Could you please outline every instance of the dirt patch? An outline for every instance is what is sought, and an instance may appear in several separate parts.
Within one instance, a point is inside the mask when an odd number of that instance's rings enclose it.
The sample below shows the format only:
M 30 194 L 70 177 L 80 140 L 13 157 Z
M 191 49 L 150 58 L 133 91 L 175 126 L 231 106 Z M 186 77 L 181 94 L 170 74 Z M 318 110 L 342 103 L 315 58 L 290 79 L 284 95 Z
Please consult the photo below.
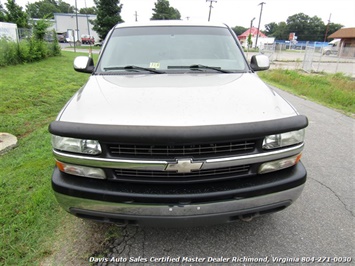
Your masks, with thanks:
M 62 225 L 55 234 L 56 241 L 53 243 L 49 243 L 50 247 L 49 248 L 53 252 L 47 257 L 39 264 L 42 266 L 58 265 L 73 266 L 85 266 L 90 265 L 89 260 L 90 256 L 97 256 L 105 253 L 111 239 L 120 237 L 121 229 L 113 224 L 98 223 L 88 220 L 83 220 L 68 214 L 65 217 Z

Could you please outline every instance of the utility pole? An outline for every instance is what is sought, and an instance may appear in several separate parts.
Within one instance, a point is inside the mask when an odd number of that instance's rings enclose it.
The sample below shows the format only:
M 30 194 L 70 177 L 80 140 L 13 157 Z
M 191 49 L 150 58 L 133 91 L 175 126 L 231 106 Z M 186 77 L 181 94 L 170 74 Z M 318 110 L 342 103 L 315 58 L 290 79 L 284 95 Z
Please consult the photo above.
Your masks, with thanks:
M 213 8 L 212 4 L 213 2 L 217 2 L 217 0 L 206 0 L 206 2 L 210 2 L 209 10 L 209 14 L 208 21 L 210 21 L 211 13 L 211 9 Z
M 251 21 L 250 23 L 250 27 L 249 34 L 247 40 L 247 59 L 249 59 L 249 50 L 250 46 L 252 49 L 252 41 L 250 45 L 249 40 L 251 41 L 252 36 L 252 32 L 253 22 L 255 20 L 255 16 Z
M 93 58 L 92 57 L 92 44 L 95 44 L 90 42 L 92 42 L 90 30 L 90 27 L 88 18 L 87 9 L 86 0 L 84 0 L 86 12 L 86 19 L 88 31 L 89 39 L 90 40 L 89 43 L 90 47 L 89 45 L 89 57 Z
M 260 29 L 261 17 L 262 17 L 263 5 L 267 3 L 264 2 L 262 2 L 258 5 L 261 5 L 261 8 L 260 13 L 258 26 L 256 39 L 255 48 L 256 50 L 257 46 L 258 38 Z
M 77 6 L 77 0 L 75 0 L 76 21 L 76 30 L 74 32 L 74 52 L 76 52 L 76 37 L 79 38 L 78 33 L 79 32 L 78 27 L 78 21 Z
M 328 23 L 326 29 L 324 40 L 324 42 L 326 42 L 327 36 L 329 30 L 329 26 L 331 19 L 331 14 L 332 16 L 331 12 L 329 18 Z
M 252 36 L 252 32 L 253 22 L 255 20 L 255 16 L 251 21 L 250 24 L 250 28 L 248 38 L 249 41 L 249 36 L 253 37 Z M 249 46 L 253 46 L 248 44 L 250 43 L 247 43 L 248 47 L 249 50 Z
M 88 14 L 86 14 L 86 18 L 88 31 L 88 35 L 91 36 L 90 29 L 89 21 L 88 18 Z M 87 8 L 86 4 L 86 0 L 84 0 L 85 6 L 85 10 Z

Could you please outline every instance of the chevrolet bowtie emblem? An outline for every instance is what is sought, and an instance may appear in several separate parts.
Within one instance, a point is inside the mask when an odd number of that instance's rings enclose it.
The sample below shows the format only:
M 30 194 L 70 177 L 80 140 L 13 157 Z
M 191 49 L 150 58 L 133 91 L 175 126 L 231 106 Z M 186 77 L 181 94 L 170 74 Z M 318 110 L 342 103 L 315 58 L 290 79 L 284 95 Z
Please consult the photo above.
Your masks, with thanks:
M 165 170 L 168 171 L 176 171 L 179 173 L 189 173 L 194 170 L 198 170 L 202 167 L 203 163 L 204 162 L 193 162 L 192 159 L 176 159 L 178 160 L 174 163 L 168 163 L 168 164 Z

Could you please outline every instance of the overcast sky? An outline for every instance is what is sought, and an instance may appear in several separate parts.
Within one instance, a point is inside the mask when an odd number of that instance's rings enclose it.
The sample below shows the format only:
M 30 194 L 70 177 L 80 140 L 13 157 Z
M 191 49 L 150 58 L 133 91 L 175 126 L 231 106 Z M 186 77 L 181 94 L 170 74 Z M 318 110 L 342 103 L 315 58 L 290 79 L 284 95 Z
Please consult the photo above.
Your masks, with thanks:
M 347 27 L 355 27 L 355 0 L 217 0 L 217 2 L 213 2 L 213 6 L 211 16 L 211 21 L 226 22 L 230 27 L 241 26 L 248 28 L 251 20 L 255 17 L 253 25 L 257 26 L 259 22 L 260 8 L 259 3 L 265 2 L 261 20 L 261 29 L 264 30 L 264 25 L 268 23 L 286 21 L 288 17 L 297 13 L 303 13 L 312 17 L 317 16 L 321 18 L 326 25 L 331 13 L 331 22 L 341 24 Z M 209 6 L 210 2 L 206 2 L 206 0 L 169 0 L 171 6 L 180 10 L 182 20 L 208 20 Z M 121 0 L 123 7 L 121 14 L 124 21 L 132 23 L 135 19 L 134 15 L 137 10 L 138 17 L 138 21 L 146 21 L 150 19 L 152 15 L 152 9 L 156 0 Z M 78 8 L 94 6 L 93 0 L 77 0 Z M 24 7 L 28 3 L 32 3 L 39 0 L 16 0 L 16 3 Z M 76 0 L 62 0 L 74 6 Z M 7 0 L 0 0 L 3 5 Z

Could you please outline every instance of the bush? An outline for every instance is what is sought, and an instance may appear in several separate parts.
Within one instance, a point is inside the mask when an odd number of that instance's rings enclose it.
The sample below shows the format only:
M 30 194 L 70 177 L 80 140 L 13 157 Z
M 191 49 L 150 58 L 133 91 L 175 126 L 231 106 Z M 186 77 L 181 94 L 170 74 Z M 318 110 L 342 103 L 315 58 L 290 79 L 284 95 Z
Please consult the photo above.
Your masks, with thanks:
M 49 56 L 57 56 L 61 54 L 61 48 L 58 42 L 58 40 L 56 32 L 53 30 L 51 33 L 54 41 L 48 44 L 50 45 L 48 45 L 49 51 Z
M 30 38 L 21 40 L 19 43 L 12 41 L 6 38 L 0 38 L 0 67 L 11 65 L 14 65 L 22 63 L 28 63 L 38 61 L 48 57 L 57 56 L 61 54 L 61 52 L 55 32 L 51 32 L 53 35 L 53 42 L 46 42 L 42 39 L 38 39 L 35 37 Z
M 18 44 L 15 42 L 13 42 L 8 39 L 4 37 L 0 38 L 0 66 L 12 65 L 17 64 L 20 62 L 18 55 Z

